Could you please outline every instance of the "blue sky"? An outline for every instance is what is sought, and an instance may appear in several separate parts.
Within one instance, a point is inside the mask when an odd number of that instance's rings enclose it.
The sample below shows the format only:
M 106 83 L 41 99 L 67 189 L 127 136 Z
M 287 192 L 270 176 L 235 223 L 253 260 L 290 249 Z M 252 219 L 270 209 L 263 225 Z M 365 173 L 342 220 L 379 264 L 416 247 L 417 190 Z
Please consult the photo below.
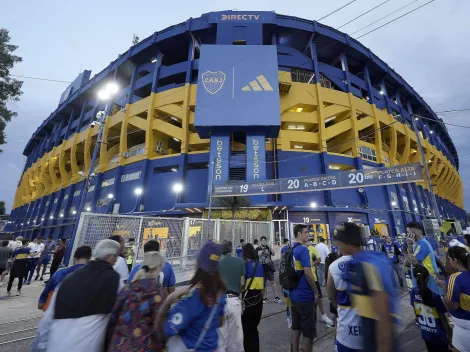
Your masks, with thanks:
M 3 0 L 0 15 L 0 26 L 9 29 L 13 44 L 20 45 L 17 54 L 23 57 L 23 62 L 15 67 L 12 73 L 19 75 L 71 81 L 84 69 L 92 70 L 92 74 L 97 73 L 131 46 L 133 33 L 137 33 L 141 39 L 167 27 L 207 12 L 235 9 L 239 10 L 268 11 L 310 19 L 317 19 L 349 2 L 349 0 L 300 0 L 282 1 L 276 0 L 240 1 L 192 1 L 164 2 L 143 0 L 129 1 L 96 1 L 86 0 L 67 2 L 54 0 L 30 1 Z M 470 47 L 468 43 L 470 28 L 467 24 L 470 7 L 470 1 L 451 1 L 437 0 L 402 19 L 360 39 L 362 43 L 368 47 L 404 77 L 436 111 L 470 107 L 470 97 L 467 86 L 470 75 Z M 24 166 L 25 158 L 22 154 L 25 145 L 40 123 L 57 107 L 60 96 L 68 84 L 25 79 L 21 101 L 8 105 L 19 114 L 6 128 L 8 145 L 3 146 L 4 152 L 0 157 L 1 182 L 0 187 L 0 199 L 6 201 L 8 211 L 11 207 L 17 184 Z M 384 5 L 340 30 L 349 34 L 407 4 L 413 0 L 391 0 Z M 353 4 L 321 22 L 336 27 L 341 25 L 381 2 L 377 0 L 356 0 Z M 467 141 L 470 130 L 448 126 L 459 154 L 470 153 L 470 145 Z M 470 155 L 461 157 L 460 172 L 465 186 L 470 186 Z M 470 126 L 470 113 L 449 115 L 443 121 Z M 470 210 L 470 192 L 466 191 L 466 208 Z M 408 8 L 409 10 L 428 1 L 420 0 Z M 388 19 L 375 25 L 384 24 Z

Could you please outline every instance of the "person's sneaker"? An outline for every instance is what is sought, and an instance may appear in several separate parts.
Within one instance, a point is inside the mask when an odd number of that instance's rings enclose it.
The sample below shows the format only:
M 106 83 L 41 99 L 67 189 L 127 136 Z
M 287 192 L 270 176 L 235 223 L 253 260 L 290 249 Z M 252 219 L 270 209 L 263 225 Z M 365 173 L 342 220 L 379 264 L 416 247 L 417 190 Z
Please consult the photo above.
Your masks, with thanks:
M 325 314 L 321 316 L 321 321 L 328 325 L 330 327 L 334 327 L 334 322 Z
M 45 280 L 47 281 L 44 281 L 44 284 L 47 284 L 49 280 Z
M 282 302 L 280 298 L 277 296 L 275 298 L 274 296 L 274 300 L 278 303 L 281 303 Z
M 39 281 L 43 281 L 43 277 L 42 276 L 39 280 Z
M 8 296 L 11 296 L 11 292 L 9 291 L 8 290 L 6 295 Z
M 25 285 L 29 285 L 32 283 L 30 281 L 26 281 L 25 284 Z
M 17 291 L 16 297 L 17 296 L 21 296 L 21 290 Z
M 263 301 L 264 304 L 268 303 L 268 298 L 265 298 Z
M 0 287 L 4 286 L 3 285 L 3 282 L 0 282 Z
M 36 276 L 34 281 L 37 281 L 39 277 L 38 275 Z

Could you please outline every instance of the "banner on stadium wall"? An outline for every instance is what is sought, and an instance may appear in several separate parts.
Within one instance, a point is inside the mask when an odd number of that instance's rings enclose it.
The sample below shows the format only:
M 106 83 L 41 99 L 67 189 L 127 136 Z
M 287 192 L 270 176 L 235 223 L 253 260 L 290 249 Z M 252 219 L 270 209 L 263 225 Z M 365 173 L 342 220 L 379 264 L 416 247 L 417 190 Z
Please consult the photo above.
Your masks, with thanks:
M 195 118 L 194 125 L 201 138 L 208 138 L 215 133 L 229 133 L 242 130 L 256 134 L 264 134 L 268 137 L 277 137 L 280 129 L 280 99 L 278 81 L 277 47 L 268 45 L 202 45 L 199 63 Z
M 274 12 L 270 12 L 238 11 L 225 11 L 227 12 L 213 13 L 209 14 L 209 23 L 235 23 L 239 24 L 258 23 L 275 23 L 276 18 L 276 14 Z
M 210 141 L 210 171 L 213 178 L 213 184 L 224 184 L 229 178 L 229 162 L 231 146 L 230 143 L 230 136 L 211 136 Z
M 391 184 L 396 184 L 423 181 L 423 174 L 419 163 L 402 165 L 369 169 L 365 170 L 343 171 L 334 172 L 327 174 L 276 179 L 257 182 L 239 182 L 228 185 L 215 185 L 213 188 L 213 197 L 236 196 L 244 196 L 264 194 L 292 193 L 316 191 L 333 190 L 351 188 L 358 188 Z
M 246 180 L 249 181 L 266 180 L 266 150 L 265 135 L 247 135 L 246 144 L 246 160 L 247 164 L 246 171 Z

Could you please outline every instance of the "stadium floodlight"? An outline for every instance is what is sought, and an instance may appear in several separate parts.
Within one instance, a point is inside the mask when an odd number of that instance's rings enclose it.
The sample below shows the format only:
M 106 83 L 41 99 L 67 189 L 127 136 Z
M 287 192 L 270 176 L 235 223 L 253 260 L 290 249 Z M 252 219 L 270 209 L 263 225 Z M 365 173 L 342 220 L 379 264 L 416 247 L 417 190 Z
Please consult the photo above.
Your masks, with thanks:
M 74 209 L 72 212 L 73 215 L 76 215 L 77 213 L 76 209 L 75 211 Z
M 107 195 L 108 200 L 109 199 L 113 199 L 114 197 L 115 196 L 111 193 Z
M 397 202 L 396 201 L 392 201 L 391 204 L 393 207 L 397 206 Z
M 62 213 L 59 215 L 62 219 L 64 216 L 64 214 Z
M 52 219 L 55 217 L 52 215 L 51 214 L 49 218 Z
M 311 202 L 310 205 L 311 208 L 316 208 L 317 207 L 317 203 L 315 202 Z
M 86 210 L 88 212 L 92 211 L 91 210 L 91 207 L 87 207 Z
M 182 184 L 181 183 L 177 183 L 173 185 L 173 188 L 172 188 L 175 193 L 178 193 L 182 192 L 183 188 L 184 188 Z
M 116 94 L 119 90 L 119 86 L 114 82 L 109 82 L 104 88 L 99 90 L 97 94 L 98 94 L 98 98 L 103 101 L 109 100 L 110 98 Z
M 139 196 L 142 195 L 143 191 L 143 189 L 139 187 L 140 188 L 136 188 L 134 191 L 135 195 Z

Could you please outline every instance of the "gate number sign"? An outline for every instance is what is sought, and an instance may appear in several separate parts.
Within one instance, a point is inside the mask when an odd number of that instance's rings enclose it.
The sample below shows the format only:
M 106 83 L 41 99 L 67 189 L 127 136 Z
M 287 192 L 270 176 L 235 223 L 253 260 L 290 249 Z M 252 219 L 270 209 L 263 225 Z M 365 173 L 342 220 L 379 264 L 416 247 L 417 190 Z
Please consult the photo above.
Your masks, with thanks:
M 213 197 L 236 196 L 244 196 L 266 194 L 289 193 L 330 190 L 375 186 L 423 181 L 423 176 L 421 167 L 419 163 L 411 164 L 352 171 L 337 171 L 326 174 L 268 180 L 264 181 L 246 182 L 236 182 L 224 185 L 214 185 L 213 190 Z

